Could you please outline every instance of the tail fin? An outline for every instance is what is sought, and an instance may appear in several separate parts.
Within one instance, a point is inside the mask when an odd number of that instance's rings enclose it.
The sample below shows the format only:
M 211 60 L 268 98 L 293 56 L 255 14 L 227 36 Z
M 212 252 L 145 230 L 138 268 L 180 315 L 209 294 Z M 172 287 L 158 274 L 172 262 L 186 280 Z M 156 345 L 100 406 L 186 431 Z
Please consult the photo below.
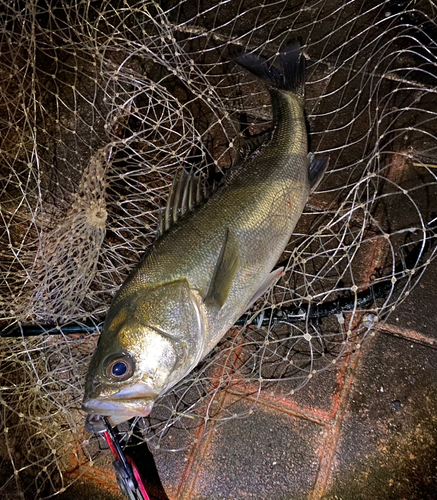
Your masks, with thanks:
M 293 93 L 303 98 L 304 94 L 305 74 L 305 57 L 301 54 L 299 43 L 294 43 L 283 48 L 279 54 L 279 62 L 280 68 L 277 68 L 271 64 L 264 58 L 255 54 L 244 54 L 236 58 L 236 62 L 254 75 L 262 79 L 269 88 L 288 91 Z

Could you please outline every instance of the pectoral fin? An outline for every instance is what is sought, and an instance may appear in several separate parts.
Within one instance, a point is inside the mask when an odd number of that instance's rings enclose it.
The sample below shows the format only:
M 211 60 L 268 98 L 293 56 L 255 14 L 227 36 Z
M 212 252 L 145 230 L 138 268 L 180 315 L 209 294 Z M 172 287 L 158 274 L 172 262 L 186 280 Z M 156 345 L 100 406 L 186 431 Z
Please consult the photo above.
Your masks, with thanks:
M 270 288 L 283 273 L 285 267 L 281 267 L 276 269 L 270 273 L 255 293 L 246 308 L 246 311 Z
M 309 165 L 308 178 L 310 186 L 311 193 L 313 193 L 317 188 L 329 164 L 329 158 L 317 158 L 310 152 L 308 156 L 309 161 Z
M 239 251 L 237 242 L 227 227 L 226 229 L 224 241 L 221 249 L 204 302 L 209 305 L 213 305 L 219 308 L 223 307 L 229 294 L 232 284 L 238 269 L 239 261 Z

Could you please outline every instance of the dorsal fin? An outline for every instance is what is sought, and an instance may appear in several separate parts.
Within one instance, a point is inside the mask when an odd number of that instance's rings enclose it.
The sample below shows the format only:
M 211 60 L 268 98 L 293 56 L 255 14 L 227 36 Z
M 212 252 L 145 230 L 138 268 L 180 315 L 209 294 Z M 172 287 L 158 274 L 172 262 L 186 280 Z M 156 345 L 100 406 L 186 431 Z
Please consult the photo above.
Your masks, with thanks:
M 244 136 L 240 137 L 236 140 L 235 155 L 232 164 L 233 168 L 234 167 L 240 164 L 253 155 L 255 155 L 262 145 L 268 142 L 271 136 L 271 131 L 269 128 L 268 130 L 256 135 L 249 137 Z
M 160 211 L 159 218 L 159 223 L 158 236 L 160 236 L 170 229 L 183 215 L 191 211 L 207 198 L 208 192 L 206 185 L 206 181 L 192 171 L 188 172 L 184 169 L 180 169 L 175 175 L 170 191 L 166 207 Z

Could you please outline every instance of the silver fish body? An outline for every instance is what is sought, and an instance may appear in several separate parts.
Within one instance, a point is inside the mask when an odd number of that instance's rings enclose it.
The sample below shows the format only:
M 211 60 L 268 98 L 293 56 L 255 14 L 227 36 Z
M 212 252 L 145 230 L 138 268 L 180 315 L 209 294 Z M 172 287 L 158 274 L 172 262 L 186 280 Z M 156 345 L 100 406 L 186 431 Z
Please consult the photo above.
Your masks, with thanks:
M 83 408 L 87 412 L 110 416 L 114 425 L 134 416 L 148 415 L 156 399 L 190 372 L 212 349 L 247 308 L 276 280 L 280 273 L 271 271 L 284 250 L 307 201 L 312 187 L 318 183 L 327 165 L 325 160 L 309 161 L 306 129 L 303 105 L 304 61 L 296 44 L 283 50 L 280 56 L 281 70 L 269 66 L 265 60 L 255 55 L 244 55 L 237 62 L 267 82 L 272 100 L 273 118 L 272 130 L 267 141 L 233 167 L 222 186 L 213 193 L 208 200 L 193 210 L 188 210 L 191 186 L 175 185 L 173 193 L 173 212 L 167 212 L 167 219 L 175 219 L 170 227 L 157 241 L 153 249 L 132 272 L 113 300 L 97 347 L 88 370 Z M 180 217 L 177 212 L 189 211 Z

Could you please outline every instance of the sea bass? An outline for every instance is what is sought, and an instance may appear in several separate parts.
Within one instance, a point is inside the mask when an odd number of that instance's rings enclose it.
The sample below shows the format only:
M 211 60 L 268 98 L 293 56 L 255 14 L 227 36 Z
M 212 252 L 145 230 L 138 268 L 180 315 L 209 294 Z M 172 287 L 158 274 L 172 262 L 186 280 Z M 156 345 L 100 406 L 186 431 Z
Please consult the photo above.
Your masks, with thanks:
M 315 158 L 308 154 L 307 134 L 304 113 L 305 60 L 297 43 L 282 49 L 279 55 L 279 68 L 269 64 L 267 60 L 254 54 L 246 54 L 237 58 L 237 63 L 264 81 L 270 92 L 273 116 L 272 126 L 263 143 L 258 139 L 248 143 L 245 154 L 238 154 L 229 174 L 219 188 L 204 202 L 195 206 L 198 196 L 193 176 L 181 175 L 175 178 L 163 220 L 165 229 L 149 254 L 145 255 L 114 297 L 87 374 L 83 408 L 86 412 L 107 416 L 116 425 L 135 416 L 147 416 L 156 400 L 190 372 L 215 346 L 234 323 L 278 278 L 282 270 L 272 271 L 288 242 L 311 192 L 319 182 L 327 167 L 328 160 Z

